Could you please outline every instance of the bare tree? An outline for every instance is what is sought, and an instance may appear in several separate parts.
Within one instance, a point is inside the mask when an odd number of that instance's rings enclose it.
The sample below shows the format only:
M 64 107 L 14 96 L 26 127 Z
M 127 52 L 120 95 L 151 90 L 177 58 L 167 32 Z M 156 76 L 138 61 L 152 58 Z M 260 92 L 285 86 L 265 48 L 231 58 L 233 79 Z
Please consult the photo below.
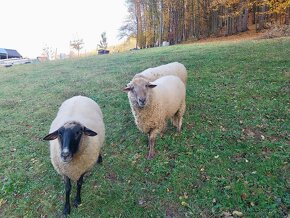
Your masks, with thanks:
M 82 48 L 83 48 L 83 43 L 84 45 L 83 39 L 76 39 L 72 41 L 70 41 L 70 45 L 73 49 L 77 50 L 78 54 L 79 57 L 79 53 Z
M 130 14 L 127 19 L 123 22 L 123 25 L 119 28 L 119 32 L 118 37 L 120 39 L 134 37 L 136 38 L 137 36 L 137 24 L 135 19 L 133 17 L 132 19 L 132 14 Z
M 126 3 L 128 8 L 128 12 L 129 14 L 127 18 L 122 25 L 119 30 L 119 36 L 118 34 L 119 39 L 121 39 L 125 37 L 129 38 L 132 37 L 136 38 L 136 49 L 138 46 L 138 18 L 136 13 L 135 0 L 126 0 Z
M 54 49 L 50 46 L 49 46 L 46 44 L 42 50 L 42 55 L 46 57 L 47 57 L 48 60 L 52 60 L 55 55 L 56 54 Z

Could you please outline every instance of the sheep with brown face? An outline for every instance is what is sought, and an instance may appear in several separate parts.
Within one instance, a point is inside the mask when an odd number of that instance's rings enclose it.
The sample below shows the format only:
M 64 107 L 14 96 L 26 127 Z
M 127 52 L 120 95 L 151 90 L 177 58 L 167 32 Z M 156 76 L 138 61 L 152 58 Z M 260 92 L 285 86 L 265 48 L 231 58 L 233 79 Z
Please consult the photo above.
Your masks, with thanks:
M 182 120 L 186 105 L 185 101 L 186 93 L 185 84 L 176 76 L 164 76 L 152 82 L 150 82 L 146 79 L 142 77 L 135 77 L 124 89 L 128 94 L 129 101 L 133 115 L 135 119 L 135 122 L 139 130 L 148 134 L 149 140 L 149 152 L 147 158 L 151 160 L 154 156 L 155 152 L 154 148 L 156 137 L 165 129 L 167 120 L 171 119 L 178 132 L 181 132 Z
M 94 166 L 96 162 L 101 162 L 102 157 L 100 152 L 104 142 L 105 134 L 105 127 L 103 121 L 103 116 L 100 108 L 96 102 L 89 98 L 82 96 L 75 96 L 63 102 L 56 116 L 51 125 L 49 133 L 44 139 L 50 141 L 50 151 L 51 161 L 56 171 L 64 177 L 66 195 L 65 196 L 65 203 L 63 213 L 66 215 L 70 213 L 70 202 L 71 180 L 77 182 L 77 190 L 76 197 L 74 201 L 74 206 L 77 207 L 81 202 L 81 189 L 84 175 Z

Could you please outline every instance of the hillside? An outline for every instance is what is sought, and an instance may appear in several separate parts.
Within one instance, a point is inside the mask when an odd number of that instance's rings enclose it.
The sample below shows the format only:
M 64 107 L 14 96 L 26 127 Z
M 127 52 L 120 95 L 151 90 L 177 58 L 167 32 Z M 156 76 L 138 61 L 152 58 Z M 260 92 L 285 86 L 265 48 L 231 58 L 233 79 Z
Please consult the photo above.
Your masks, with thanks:
M 85 179 L 82 196 L 82 205 L 77 209 L 73 208 L 71 217 L 223 217 L 234 214 L 249 217 L 287 217 L 289 205 L 289 196 L 287 192 L 287 181 L 290 125 L 289 121 L 290 37 L 281 39 L 232 42 L 217 42 L 181 45 L 135 51 L 131 52 L 30 65 L 14 66 L 10 68 L 0 68 L 0 152 L 1 156 L 0 169 L 0 217 L 57 217 L 62 213 L 64 186 L 61 178 L 50 164 L 48 143 L 41 140 L 48 133 L 49 127 L 62 101 L 75 95 L 85 95 L 97 101 L 102 108 L 106 127 L 106 141 L 103 153 L 103 165 L 97 165 Z M 134 74 L 147 68 L 178 60 L 187 67 L 189 75 L 187 91 L 187 106 L 182 133 L 178 135 L 170 124 L 163 139 L 158 138 L 156 147 L 157 155 L 153 161 L 146 160 L 147 148 L 147 136 L 139 132 L 134 123 L 126 94 L 121 91 Z

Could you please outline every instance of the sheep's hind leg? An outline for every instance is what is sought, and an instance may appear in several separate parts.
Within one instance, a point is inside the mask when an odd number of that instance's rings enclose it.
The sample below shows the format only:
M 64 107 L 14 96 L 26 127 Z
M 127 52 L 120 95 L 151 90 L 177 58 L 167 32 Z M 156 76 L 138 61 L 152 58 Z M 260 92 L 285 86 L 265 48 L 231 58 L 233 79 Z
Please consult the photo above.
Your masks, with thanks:
M 76 196 L 74 202 L 74 207 L 78 207 L 79 204 L 81 204 L 81 189 L 82 187 L 84 174 L 82 175 L 81 176 L 77 182 L 77 191 Z
M 103 161 L 102 155 L 100 153 L 97 160 L 97 163 L 101 164 Z
M 177 132 L 180 133 L 181 131 L 183 117 L 185 110 L 186 106 L 185 101 L 184 101 L 175 115 L 174 114 L 173 120 L 175 121 L 175 125 L 177 128 Z
M 171 119 L 172 125 L 177 128 L 178 126 L 178 114 L 177 116 L 178 112 L 176 112 L 176 113 Z
M 65 215 L 70 214 L 70 199 L 71 187 L 71 183 L 70 179 L 66 176 L 64 176 L 65 188 L 65 203 L 63 213 Z

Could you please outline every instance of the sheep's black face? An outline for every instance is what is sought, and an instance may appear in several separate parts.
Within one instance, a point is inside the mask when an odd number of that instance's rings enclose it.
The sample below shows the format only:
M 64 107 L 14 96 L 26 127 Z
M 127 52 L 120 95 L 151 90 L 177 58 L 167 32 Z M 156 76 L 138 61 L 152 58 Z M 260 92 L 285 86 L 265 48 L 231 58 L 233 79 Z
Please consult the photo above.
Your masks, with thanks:
M 58 134 L 59 134 L 58 138 L 61 146 L 61 159 L 65 162 L 69 162 L 73 159 L 71 158 L 76 154 L 79 149 L 80 142 L 83 134 L 83 127 L 79 124 L 74 124 L 67 124 L 63 127 L 59 129 Z
M 67 123 L 56 131 L 44 137 L 44 140 L 53 140 L 57 138 L 58 138 L 61 149 L 61 151 L 60 155 L 63 162 L 70 162 L 79 149 L 81 141 L 83 135 L 92 136 L 98 135 L 97 134 L 97 133 L 85 127 L 78 123 L 74 122 L 70 122 L 68 123 Z
M 139 108 L 144 108 L 148 102 L 149 94 L 149 89 L 156 87 L 156 85 L 152 84 L 144 79 L 140 78 L 133 80 L 128 86 L 128 87 L 123 90 L 125 91 L 129 91 L 131 97 L 130 98 L 134 106 L 136 106 Z

